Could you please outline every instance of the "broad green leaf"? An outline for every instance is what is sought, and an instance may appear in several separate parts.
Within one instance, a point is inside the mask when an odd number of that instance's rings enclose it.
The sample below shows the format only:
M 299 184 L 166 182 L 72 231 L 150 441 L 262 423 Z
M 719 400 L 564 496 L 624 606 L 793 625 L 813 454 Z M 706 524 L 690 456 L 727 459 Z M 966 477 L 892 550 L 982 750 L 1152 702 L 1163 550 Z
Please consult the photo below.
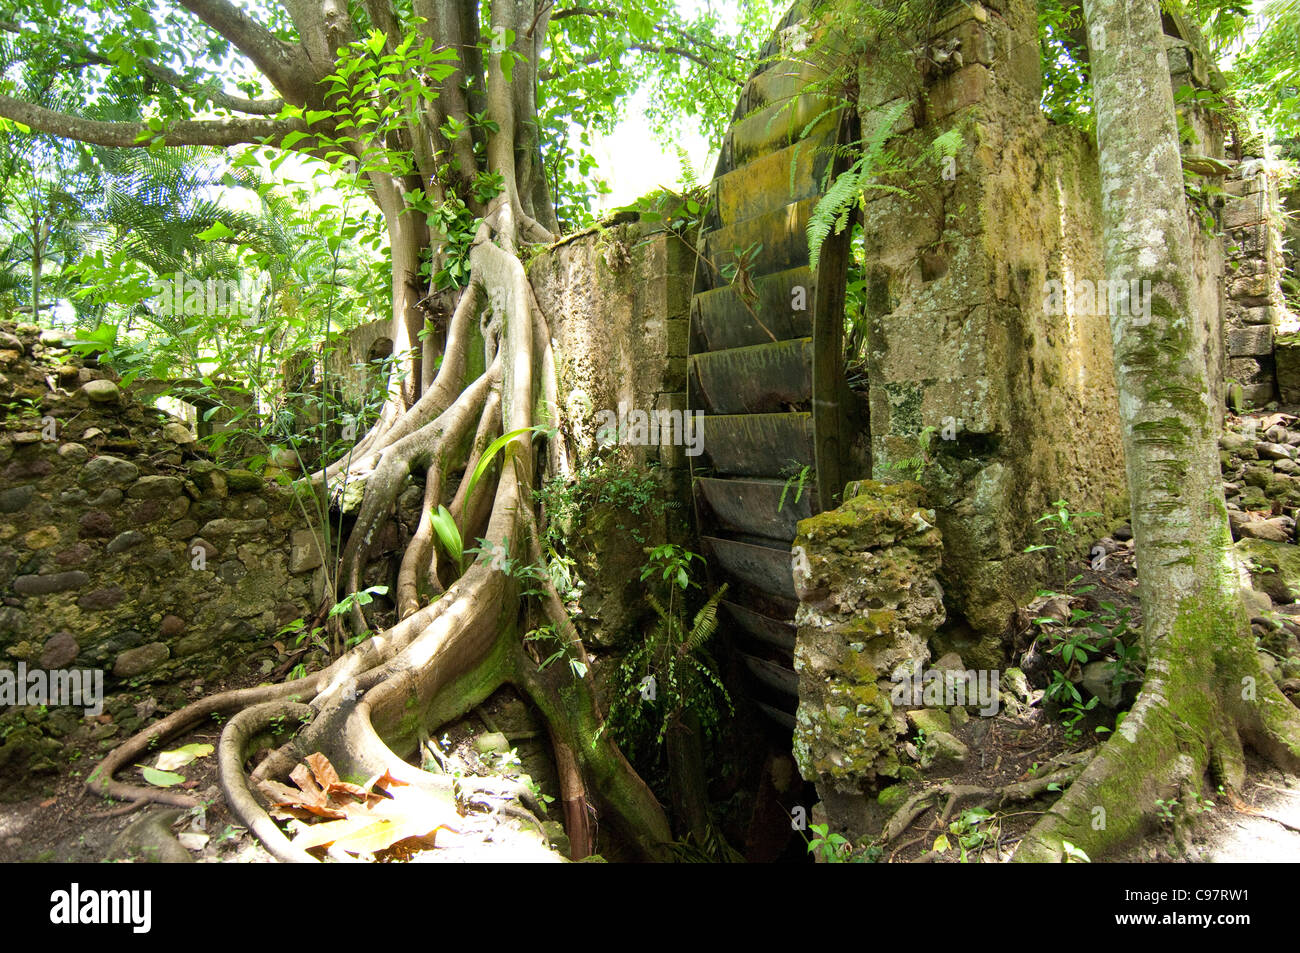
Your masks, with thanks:
M 185 782 L 186 778 L 182 775 L 172 772 L 159 770 L 155 768 L 141 765 L 142 774 L 146 782 L 155 786 L 166 788 Z
M 210 744 L 193 743 L 174 750 L 161 752 L 155 764 L 156 769 L 163 772 L 169 772 L 211 754 L 215 747 Z

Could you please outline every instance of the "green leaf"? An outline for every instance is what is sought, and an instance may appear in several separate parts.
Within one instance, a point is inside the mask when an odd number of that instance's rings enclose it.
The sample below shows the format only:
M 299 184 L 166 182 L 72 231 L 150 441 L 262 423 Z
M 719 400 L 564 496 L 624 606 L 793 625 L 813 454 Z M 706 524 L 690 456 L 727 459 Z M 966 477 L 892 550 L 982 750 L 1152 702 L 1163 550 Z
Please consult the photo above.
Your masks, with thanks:
M 182 775 L 172 772 L 159 770 L 153 767 L 139 765 L 146 782 L 155 786 L 166 788 L 185 782 L 186 778 Z
M 463 567 L 463 540 L 454 518 L 444 505 L 440 504 L 436 513 L 432 514 L 432 524 L 444 548 L 459 566 Z M 468 493 L 465 500 L 468 502 Z
M 204 241 L 212 241 L 236 237 L 235 233 L 221 221 L 216 221 L 207 229 L 197 234 L 195 237 Z
M 527 428 L 521 428 L 502 435 L 492 442 L 483 454 L 470 478 L 465 495 L 465 508 L 468 513 L 474 489 L 481 478 L 491 464 L 494 457 L 498 453 L 515 439 L 523 434 L 531 432 L 546 433 L 548 428 L 541 425 L 535 425 Z
M 166 773 L 176 768 L 181 767 L 203 757 L 210 755 L 214 751 L 214 746 L 210 744 L 193 743 L 171 751 L 165 751 L 160 753 L 155 766 L 156 770 Z

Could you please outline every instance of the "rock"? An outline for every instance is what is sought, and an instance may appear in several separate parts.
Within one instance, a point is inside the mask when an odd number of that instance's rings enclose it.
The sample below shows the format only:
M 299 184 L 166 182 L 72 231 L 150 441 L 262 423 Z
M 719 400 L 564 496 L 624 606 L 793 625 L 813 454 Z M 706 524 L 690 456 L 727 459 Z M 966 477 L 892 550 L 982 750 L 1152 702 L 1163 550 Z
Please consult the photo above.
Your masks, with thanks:
M 323 564 L 323 541 L 317 533 L 310 530 L 297 530 L 292 535 L 288 569 L 292 573 L 301 573 L 317 568 Z
M 230 492 L 258 492 L 262 490 L 265 484 L 261 477 L 247 470 L 234 469 L 225 471 L 226 482 Z
M 135 648 L 126 650 L 118 655 L 113 665 L 113 674 L 120 678 L 132 678 L 143 674 L 155 668 L 170 658 L 170 648 L 161 642 L 154 642 Z
M 496 753 L 508 753 L 512 747 L 505 735 L 499 732 L 489 732 L 476 736 L 473 743 L 476 751 L 481 754 Z
M 965 744 L 949 732 L 940 731 L 927 736 L 925 755 L 923 759 L 923 767 L 932 767 L 940 769 L 949 769 L 964 763 L 970 751 Z
M 160 635 L 164 638 L 171 638 L 179 634 L 185 630 L 186 626 L 185 620 L 175 615 L 168 614 L 161 620 Z
M 189 427 L 184 424 L 174 421 L 164 424 L 162 431 L 164 438 L 179 445 L 186 446 L 196 443 L 196 437 Z
M 81 588 L 90 582 L 90 576 L 82 571 L 69 571 L 44 575 L 25 575 L 17 577 L 14 582 L 14 590 L 22 595 L 44 595 Z
M 951 719 L 946 710 L 934 708 L 909 709 L 904 715 L 914 731 L 924 731 L 927 737 L 939 732 L 950 732 L 952 728 Z
M 1245 437 L 1240 434 L 1229 431 L 1227 431 L 1220 436 L 1219 445 L 1221 449 L 1234 454 L 1240 454 L 1244 449 L 1253 448 L 1253 444 Z
M 85 537 L 109 537 L 115 534 L 114 522 L 108 514 L 99 510 L 90 510 L 82 515 L 78 521 L 80 536 Z
M 183 490 L 183 485 L 180 479 L 170 476 L 145 476 L 138 479 L 127 491 L 128 498 L 137 499 L 169 499 L 179 496 Z
M 117 404 L 121 402 L 121 392 L 117 385 L 111 381 L 105 380 L 92 380 L 82 385 L 81 389 L 92 402 L 103 404 Z
M 1291 459 L 1295 451 L 1291 447 L 1284 445 L 1265 442 L 1261 442 L 1255 445 L 1261 459 L 1277 461 L 1275 460 Z
M 61 669 L 70 667 L 80 653 L 80 645 L 72 634 L 66 631 L 61 631 L 56 633 L 47 640 L 42 648 L 39 660 L 41 667 L 48 670 Z
M 57 544 L 61 539 L 61 532 L 57 526 L 47 525 L 32 530 L 24 535 L 23 540 L 27 548 L 35 550 L 44 549 Z
M 191 565 L 201 557 L 204 561 L 215 560 L 219 555 L 218 548 L 202 537 L 195 537 L 190 543 L 186 551 L 186 555 L 191 561 Z
M 274 448 L 268 458 L 270 465 L 288 471 L 297 471 L 302 468 L 297 454 L 292 450 L 281 448 Z
M 94 550 L 84 542 L 79 542 L 68 549 L 62 551 L 56 555 L 56 561 L 60 566 L 72 567 L 85 565 L 94 554 Z
M 54 467 L 48 460 L 41 458 L 16 460 L 9 465 L 0 476 L 0 482 L 11 484 L 16 484 L 27 480 L 44 478 L 54 472 Z M 12 445 L 6 442 L 5 446 L 12 450 Z
M 89 611 L 101 611 L 115 606 L 125 598 L 125 593 L 118 587 L 107 587 L 87 594 L 78 599 L 77 604 L 79 608 Z
M 1241 537 L 1246 538 L 1280 542 L 1287 542 L 1290 538 L 1290 532 L 1278 518 L 1259 521 L 1248 521 L 1240 523 L 1239 532 Z
M 60 457 L 74 464 L 82 464 L 90 459 L 91 453 L 85 446 L 79 443 L 66 443 L 59 446 L 58 453 Z
M 142 532 L 131 530 L 122 533 L 115 537 L 106 547 L 106 552 L 112 554 L 122 552 L 144 542 L 147 538 Z
M 171 827 L 182 815 L 182 811 L 173 809 L 151 811 L 133 822 L 112 842 L 105 859 L 111 861 L 130 861 L 150 863 L 194 863 L 193 858 L 172 833 Z
M 204 537 L 253 537 L 260 536 L 267 532 L 269 524 L 266 519 L 248 520 L 248 521 L 220 518 L 208 522 L 200 529 L 200 535 Z
M 932 664 L 935 670 L 964 672 L 966 668 L 965 664 L 960 655 L 955 652 L 948 652 Z
M 103 508 L 108 507 L 114 507 L 121 503 L 125 496 L 122 490 L 115 487 L 110 487 L 103 490 L 93 498 L 88 501 L 90 506 Z
M 90 460 L 83 468 L 78 481 L 83 486 L 90 486 L 108 484 L 121 486 L 135 481 L 139 475 L 139 468 L 129 461 L 106 455 L 101 455 Z
M 1241 590 L 1241 595 L 1249 616 L 1253 617 L 1262 616 L 1271 611 L 1273 605 L 1272 600 L 1268 594 L 1244 586 Z
M 192 466 L 190 470 L 190 476 L 195 485 L 204 496 L 216 499 L 221 499 L 226 497 L 228 493 L 227 475 L 213 464 L 207 461 L 200 461 Z
M 184 658 L 195 654 L 207 648 L 211 642 L 210 637 L 204 633 L 195 632 L 184 636 L 175 643 L 176 649 L 175 654 L 176 658 Z
M 882 788 L 877 795 L 876 799 L 879 806 L 891 814 L 904 804 L 909 794 L 909 787 L 905 784 L 894 784 Z
M 35 487 L 29 484 L 0 491 L 0 513 L 6 514 L 19 512 L 26 507 L 35 494 Z
M 1027 703 L 1030 699 L 1030 689 L 1027 678 L 1022 670 L 1016 667 L 1010 667 L 1003 672 L 1000 679 L 1000 685 L 1005 686 L 1008 691 L 1019 700 Z
M 1097 660 L 1083 666 L 1081 685 L 1093 696 L 1099 699 L 1100 703 L 1111 709 L 1116 709 L 1121 706 L 1123 698 L 1122 684 L 1118 686 L 1114 684 L 1115 666 L 1113 661 Z
M 1261 669 L 1272 678 L 1277 679 L 1280 673 L 1276 660 L 1269 653 L 1260 651 L 1257 656 Z

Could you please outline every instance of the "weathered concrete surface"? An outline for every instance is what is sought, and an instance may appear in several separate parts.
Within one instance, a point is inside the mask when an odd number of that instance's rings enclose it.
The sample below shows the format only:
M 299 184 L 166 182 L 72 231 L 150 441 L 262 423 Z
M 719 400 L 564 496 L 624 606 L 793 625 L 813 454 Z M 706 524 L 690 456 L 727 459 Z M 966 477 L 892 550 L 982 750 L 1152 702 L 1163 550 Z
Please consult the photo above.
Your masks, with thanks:
M 858 493 L 838 508 L 802 521 L 794 544 L 795 580 L 799 599 L 795 667 L 799 675 L 799 702 L 794 741 L 794 754 L 804 779 L 814 781 L 830 815 L 855 813 L 867 802 L 861 796 L 880 779 L 898 777 L 900 767 L 895 744 L 906 728 L 889 701 L 892 677 L 909 678 L 930 660 L 929 639 L 945 619 L 942 588 L 936 579 L 944 544 L 932 510 L 923 505 L 923 489 L 916 483 L 884 484 L 868 480 L 857 486 Z
M 1107 278 L 1101 256 L 1100 191 L 1095 150 L 1081 132 L 1051 124 L 1040 114 L 1036 13 L 1024 0 L 998 0 L 993 13 L 977 3 L 957 9 L 935 28 L 935 43 L 957 44 L 963 56 L 932 72 L 922 97 L 904 117 L 892 142 L 903 155 L 921 156 L 939 134 L 955 129 L 963 141 L 951 165 L 909 183 L 915 197 L 883 195 L 868 202 L 865 215 L 868 378 L 873 469 L 876 480 L 916 478 L 918 458 L 928 457 L 920 472 L 945 538 L 943 577 L 951 614 L 974 631 L 960 648 L 966 660 L 982 667 L 996 667 L 1009 614 L 1042 584 L 1043 556 L 1023 553 L 1028 544 L 1039 542 L 1034 522 L 1054 500 L 1066 499 L 1072 510 L 1103 513 L 1080 539 L 1126 513 L 1127 501 L 1112 362 L 1108 296 L 1091 294 Z M 1223 255 L 1216 239 L 1202 233 L 1197 240 L 1197 302 L 1212 373 L 1220 380 L 1225 358 L 1219 285 Z M 865 122 L 901 95 L 870 65 L 864 67 L 860 108 Z M 1052 300 L 1050 282 L 1060 282 L 1064 300 Z
M 581 582 L 579 629 L 591 646 L 611 647 L 640 634 L 649 614 L 638 572 L 645 561 L 645 547 L 671 540 L 685 544 L 688 536 L 689 489 L 686 445 L 662 442 L 647 445 L 599 440 L 599 432 L 611 413 L 623 428 L 632 412 L 685 412 L 686 358 L 694 259 L 688 247 L 673 234 L 638 220 L 605 225 L 572 238 L 534 258 L 527 267 L 540 305 L 549 322 L 557 368 L 562 433 L 574 472 L 558 493 L 565 503 L 548 507 L 548 519 L 559 520 L 564 550 Z

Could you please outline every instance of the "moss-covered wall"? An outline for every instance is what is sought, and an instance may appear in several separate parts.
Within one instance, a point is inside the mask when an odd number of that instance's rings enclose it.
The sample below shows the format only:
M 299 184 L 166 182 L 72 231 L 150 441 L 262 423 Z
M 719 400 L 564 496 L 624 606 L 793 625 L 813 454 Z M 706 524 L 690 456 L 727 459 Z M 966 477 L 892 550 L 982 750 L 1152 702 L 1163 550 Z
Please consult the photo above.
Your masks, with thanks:
M 186 424 L 138 401 L 104 369 L 85 364 L 60 345 L 58 334 L 29 325 L 0 324 L 0 665 L 0 670 L 99 670 L 105 697 L 101 720 L 86 719 L 79 708 L 32 704 L 0 712 L 0 794 L 51 767 L 49 755 L 65 742 L 113 743 L 140 726 L 153 710 L 180 707 L 229 675 L 248 681 L 272 671 L 281 655 L 272 643 L 279 628 L 313 609 L 323 591 L 312 573 L 322 562 L 304 514 L 294 505 L 290 491 L 247 471 L 219 467 L 203 454 Z
M 567 553 L 584 585 L 577 624 L 585 639 L 598 648 L 615 646 L 640 633 L 649 612 L 640 575 L 647 547 L 669 540 L 688 546 L 691 519 L 687 447 L 677 444 L 600 446 L 601 412 L 686 410 L 686 353 L 694 259 L 689 247 L 673 234 L 627 215 L 575 236 L 535 257 L 528 265 L 529 274 L 552 333 L 564 434 L 571 469 L 565 494 L 584 503 L 576 519 L 563 525 Z
M 927 458 L 920 478 L 929 490 L 945 540 L 943 578 L 950 611 L 970 624 L 987 649 L 995 644 L 1016 604 L 1033 595 L 1044 569 L 1043 556 L 1024 554 L 1025 546 L 1039 541 L 1034 521 L 1058 498 L 1077 511 L 1101 511 L 1100 524 L 1115 521 L 1127 508 L 1107 309 L 1074 294 L 1051 298 L 1052 281 L 1063 289 L 1104 282 L 1097 155 L 1084 132 L 1047 122 L 1038 106 L 1041 88 L 1035 8 L 1022 0 L 963 5 L 936 26 L 932 48 L 962 53 L 931 69 L 892 143 L 902 155 L 923 155 L 938 135 L 956 129 L 962 142 L 953 162 L 912 178 L 909 197 L 885 193 L 868 202 L 864 219 L 868 284 L 870 422 L 875 479 L 890 481 L 916 475 L 918 458 Z M 1223 367 L 1219 282 L 1222 258 L 1214 239 L 1204 235 L 1198 247 L 1198 291 L 1211 367 Z M 885 82 L 870 63 L 864 67 L 859 108 L 867 125 L 907 84 Z M 967 644 L 976 662 L 994 663 Z

